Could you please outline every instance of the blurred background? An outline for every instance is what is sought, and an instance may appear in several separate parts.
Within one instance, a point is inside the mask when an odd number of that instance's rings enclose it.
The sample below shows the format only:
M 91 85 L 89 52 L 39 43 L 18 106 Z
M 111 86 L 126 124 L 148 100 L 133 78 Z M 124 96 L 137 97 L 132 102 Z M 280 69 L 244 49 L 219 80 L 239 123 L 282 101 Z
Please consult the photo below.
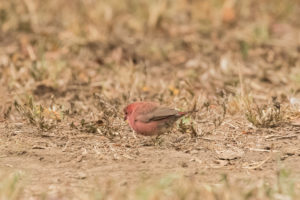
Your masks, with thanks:
M 48 90 L 62 92 L 76 83 L 93 91 L 99 91 L 112 98 L 123 97 L 127 99 L 134 98 L 163 99 L 170 95 L 178 96 L 182 93 L 194 93 L 201 90 L 209 94 L 221 89 L 233 94 L 240 93 L 239 80 L 239 73 L 242 73 L 247 92 L 254 91 L 255 95 L 268 92 L 271 96 L 282 92 L 286 95 L 292 92 L 298 92 L 300 79 L 299 55 L 300 5 L 299 0 L 263 0 L 258 2 L 253 0 L 238 1 L 234 0 L 215 0 L 207 1 L 185 0 L 120 0 L 54 0 L 50 1 L 28 0 L 1 1 L 0 10 L 0 66 L 2 90 L 8 91 L 44 93 Z

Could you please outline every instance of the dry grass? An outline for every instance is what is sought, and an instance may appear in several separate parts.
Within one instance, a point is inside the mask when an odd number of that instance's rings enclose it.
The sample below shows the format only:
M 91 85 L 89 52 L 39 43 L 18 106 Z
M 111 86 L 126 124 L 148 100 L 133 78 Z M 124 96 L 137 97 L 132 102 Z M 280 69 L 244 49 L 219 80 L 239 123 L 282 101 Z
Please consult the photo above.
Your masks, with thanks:
M 96 159 L 92 157 L 90 161 L 97 160 L 99 155 L 110 158 L 111 164 L 125 156 L 130 160 L 135 160 L 133 153 L 145 139 L 133 139 L 131 131 L 123 119 L 123 107 L 130 102 L 138 100 L 151 100 L 182 110 L 189 110 L 195 107 L 199 112 L 182 119 L 170 134 L 163 137 L 157 148 L 187 152 L 197 151 L 214 152 L 220 148 L 228 149 L 240 148 L 247 152 L 249 148 L 272 152 L 272 147 L 256 147 L 269 137 L 274 139 L 289 136 L 298 138 L 300 103 L 300 60 L 299 56 L 300 36 L 299 14 L 300 6 L 298 0 L 263 0 L 259 2 L 252 0 L 237 1 L 233 0 L 194 1 L 180 0 L 101 0 L 54 0 L 45 2 L 36 0 L 12 0 L 0 2 L 0 120 L 3 125 L 3 141 L 8 142 L 2 146 L 8 156 L 21 156 L 17 153 L 33 148 L 30 141 L 42 140 L 37 142 L 40 149 L 51 148 L 56 156 L 56 149 L 66 153 L 62 158 L 79 154 L 80 162 L 83 157 L 94 156 L 91 152 L 96 152 Z M 249 180 L 249 185 L 225 175 L 223 181 L 215 185 L 179 176 L 167 176 L 159 180 L 147 181 L 115 191 L 119 183 L 110 183 L 92 193 L 83 192 L 78 194 L 91 199 L 118 199 L 122 197 L 129 199 L 196 199 L 200 195 L 213 199 L 296 199 L 299 195 L 284 170 L 280 170 L 276 178 L 277 182 L 274 186 L 268 185 L 265 179 Z M 4 199 L 20 199 L 19 176 L 5 178 L 0 184 L 0 196 Z M 239 164 L 223 161 L 213 160 L 227 166 L 233 165 L 234 174 L 240 170 Z M 284 142 L 276 144 L 278 148 L 293 144 L 294 140 L 290 139 L 290 144 Z M 209 154 L 207 160 L 216 158 Z M 97 188 L 97 184 L 92 183 L 90 187 Z M 252 161 L 256 159 L 250 156 L 246 158 Z M 266 164 L 276 162 L 271 159 Z M 210 142 L 206 147 L 203 141 Z M 82 138 L 96 137 L 92 140 Z M 62 197 L 71 193 L 66 191 Z M 266 160 L 258 155 L 259 160 Z M 296 157 L 294 163 L 299 162 Z
M 166 175 L 162 178 L 148 179 L 141 179 L 139 185 L 131 185 L 121 184 L 116 180 L 108 180 L 105 184 L 98 188 L 96 183 L 93 184 L 95 187 L 85 194 L 78 194 L 77 198 L 84 199 L 137 199 L 141 200 L 156 199 L 160 200 L 169 199 L 179 200 L 180 199 L 197 199 L 200 197 L 210 200 L 225 199 L 223 200 L 231 199 L 264 199 L 268 200 L 287 199 L 297 199 L 300 195 L 294 184 L 295 179 L 292 176 L 290 172 L 285 169 L 280 169 L 277 173 L 276 179 L 273 184 L 266 182 L 262 179 L 253 181 L 251 178 L 245 179 L 233 179 L 224 174 L 220 177 L 220 184 L 208 184 L 204 182 L 200 182 L 192 177 L 185 177 L 178 175 Z M 13 173 L 8 176 L 2 176 L 0 184 L 0 195 L 1 199 L 18 199 L 24 192 L 25 183 L 22 179 L 25 177 L 19 173 Z M 42 194 L 41 199 L 52 198 L 47 194 Z
M 12 173 L 8 175 L 7 175 L 2 172 L 1 171 L 0 178 L 1 178 L 0 185 L 0 199 L 9 199 L 13 200 L 16 199 L 20 199 L 20 197 L 23 191 L 23 185 L 20 183 L 22 179 L 22 173 L 20 172 Z
M 246 110 L 247 108 L 246 116 L 249 122 L 250 122 L 257 127 L 262 127 L 266 128 L 278 126 L 282 124 L 283 122 L 283 114 L 281 111 L 280 104 L 281 103 L 277 102 L 276 97 L 273 97 L 271 105 L 267 105 L 260 107 L 256 105 L 256 108 L 251 108 L 251 104 L 247 104 Z
M 223 200 L 235 199 L 239 200 L 254 199 L 297 199 L 299 195 L 294 186 L 293 180 L 290 175 L 286 170 L 279 170 L 277 177 L 276 184 L 271 184 L 261 180 L 254 181 L 249 179 L 241 179 L 233 180 L 229 179 L 227 175 L 222 175 L 221 180 L 219 184 L 211 185 L 204 183 L 198 182 L 192 178 L 186 178 L 175 175 L 169 175 L 154 181 L 148 181 L 137 187 L 123 187 L 113 182 L 111 182 L 103 189 L 92 194 L 91 199 L 120 199 L 118 198 L 127 199 L 141 199 L 145 200 L 150 199 L 172 199 L 176 200 L 183 199 L 187 199 L 185 200 L 204 198 L 210 200 L 225 199 Z M 112 187 L 118 190 L 116 191 L 112 191 Z

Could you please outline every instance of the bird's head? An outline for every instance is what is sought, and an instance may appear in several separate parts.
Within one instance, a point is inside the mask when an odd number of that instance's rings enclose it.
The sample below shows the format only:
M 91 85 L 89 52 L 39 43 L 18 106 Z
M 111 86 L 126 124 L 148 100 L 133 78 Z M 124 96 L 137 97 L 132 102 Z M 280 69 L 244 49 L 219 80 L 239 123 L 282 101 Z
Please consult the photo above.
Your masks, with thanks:
M 137 103 L 133 103 L 128 105 L 123 109 L 124 113 L 124 120 L 127 120 L 128 119 L 135 109 L 137 105 L 135 104 Z
M 149 110 L 149 108 L 157 107 L 158 105 L 157 103 L 151 102 L 140 101 L 138 102 L 134 102 L 126 106 L 123 110 L 125 117 L 124 115 L 124 120 L 130 119 L 129 118 L 133 115 L 135 115 L 135 113 L 143 111 L 144 112 L 148 110 Z

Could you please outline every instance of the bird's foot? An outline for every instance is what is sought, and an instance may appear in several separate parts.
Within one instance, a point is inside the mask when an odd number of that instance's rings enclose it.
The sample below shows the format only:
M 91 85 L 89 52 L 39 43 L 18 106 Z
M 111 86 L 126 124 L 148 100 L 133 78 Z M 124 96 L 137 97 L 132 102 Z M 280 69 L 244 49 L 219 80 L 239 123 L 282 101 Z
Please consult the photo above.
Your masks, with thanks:
M 163 141 L 162 137 L 160 136 L 162 135 L 159 135 L 155 137 L 150 139 L 151 140 L 147 139 L 144 139 L 146 140 L 142 142 L 141 146 L 161 146 L 161 145 Z
M 132 135 L 135 140 L 137 140 L 137 137 L 134 131 L 132 131 Z
M 155 146 L 161 146 L 161 145 L 163 141 L 162 135 L 157 135 L 153 140 L 154 147 Z

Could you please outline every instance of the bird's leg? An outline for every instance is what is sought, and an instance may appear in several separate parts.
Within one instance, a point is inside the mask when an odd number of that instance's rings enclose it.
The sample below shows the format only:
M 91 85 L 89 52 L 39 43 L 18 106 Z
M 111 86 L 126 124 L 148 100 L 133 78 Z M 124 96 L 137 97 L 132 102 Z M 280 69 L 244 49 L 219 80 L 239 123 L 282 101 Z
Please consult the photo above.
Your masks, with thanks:
M 135 132 L 132 130 L 132 135 L 135 140 L 137 139 Z
M 155 137 L 155 141 L 159 140 L 161 136 L 161 134 L 160 134 Z
M 160 134 L 156 136 L 154 137 L 155 136 L 151 136 L 151 138 L 149 138 L 145 139 L 145 140 L 142 144 L 142 146 L 159 146 L 161 145 L 163 141 L 162 138 L 162 134 Z
M 144 140 L 141 145 L 142 146 L 154 146 L 155 144 L 155 142 L 153 138 L 144 138 Z
M 154 139 L 153 142 L 154 142 L 154 146 L 158 145 L 159 147 L 161 145 L 162 141 L 162 136 L 161 138 L 162 134 L 158 134 Z

